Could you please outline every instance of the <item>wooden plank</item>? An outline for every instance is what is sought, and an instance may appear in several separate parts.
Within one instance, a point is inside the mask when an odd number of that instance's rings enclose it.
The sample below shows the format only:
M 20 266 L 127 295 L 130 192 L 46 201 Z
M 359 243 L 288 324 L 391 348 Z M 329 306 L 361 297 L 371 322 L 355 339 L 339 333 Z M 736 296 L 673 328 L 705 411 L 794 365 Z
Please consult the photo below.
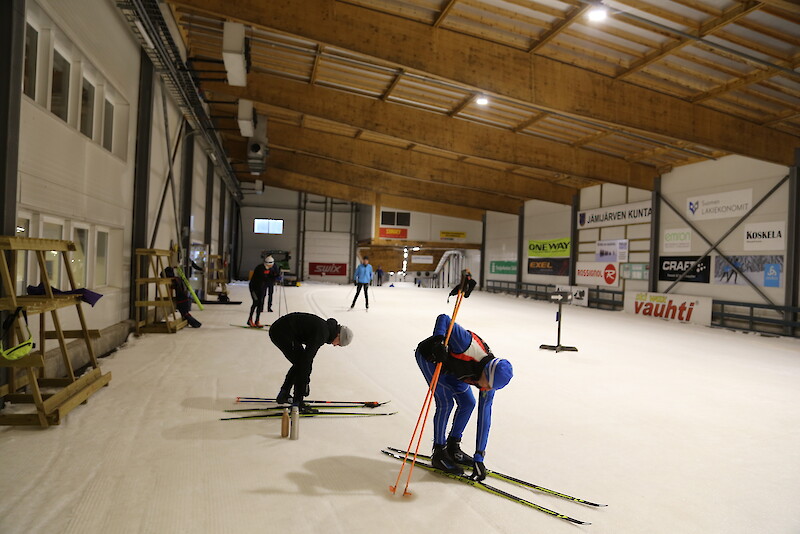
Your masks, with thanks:
M 113 374 L 109 372 L 97 377 L 83 388 L 76 392 L 60 405 L 56 409 L 59 422 L 71 411 L 79 405 L 83 403 L 92 395 L 109 384 Z
M 37 383 L 42 387 L 66 387 L 74 383 L 74 381 L 68 378 L 38 378 Z
M 9 426 L 41 426 L 41 422 L 40 422 L 38 413 L 24 414 L 4 414 L 0 413 L 0 425 Z M 49 424 L 58 424 L 55 415 L 47 417 Z
M 163 300 L 139 301 L 135 301 L 135 306 L 140 307 L 161 307 L 168 308 L 173 306 L 172 301 L 165 299 Z
M 24 357 L 17 360 L 10 360 L 0 357 L 0 368 L 4 367 L 13 368 L 40 367 L 44 368 L 44 362 L 40 351 L 34 351 Z
M 225 18 L 301 36 L 319 43 L 340 47 L 381 59 L 397 67 L 420 71 L 465 85 L 558 111 L 657 134 L 784 165 L 793 165 L 797 140 L 795 136 L 652 90 L 630 84 L 551 59 L 454 32 L 432 31 L 429 25 L 355 6 L 327 0 L 307 0 L 296 2 L 241 0 L 234 3 L 223 0 L 171 0 L 174 4 Z M 793 3 L 783 0 L 785 6 Z
M 95 381 L 100 377 L 101 373 L 99 367 L 85 374 L 44 401 L 44 413 L 49 414 L 56 410 L 59 406 L 72 396 L 88 385 Z
M 83 330 L 64 330 L 63 333 L 64 338 L 69 339 L 76 339 L 74 338 L 84 339 L 86 334 L 90 338 L 96 339 L 101 337 L 100 331 L 95 329 L 93 330 L 87 330 L 85 334 Z M 57 339 L 57 332 L 53 331 L 47 331 L 44 336 L 48 339 Z
M 48 239 L 23 237 L 0 236 L 0 250 L 17 250 L 40 251 L 75 251 L 75 246 L 72 241 Z

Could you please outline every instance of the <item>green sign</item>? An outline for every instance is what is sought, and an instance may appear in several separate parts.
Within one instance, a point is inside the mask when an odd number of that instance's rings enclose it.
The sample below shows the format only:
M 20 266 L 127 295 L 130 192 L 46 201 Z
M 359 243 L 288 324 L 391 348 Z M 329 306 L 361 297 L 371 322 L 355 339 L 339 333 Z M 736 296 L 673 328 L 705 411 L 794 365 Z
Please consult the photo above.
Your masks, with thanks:
M 570 257 L 570 238 L 561 238 L 563 239 L 545 240 L 530 240 L 528 247 L 528 257 Z
M 508 274 L 517 275 L 517 261 L 490 261 L 490 274 Z

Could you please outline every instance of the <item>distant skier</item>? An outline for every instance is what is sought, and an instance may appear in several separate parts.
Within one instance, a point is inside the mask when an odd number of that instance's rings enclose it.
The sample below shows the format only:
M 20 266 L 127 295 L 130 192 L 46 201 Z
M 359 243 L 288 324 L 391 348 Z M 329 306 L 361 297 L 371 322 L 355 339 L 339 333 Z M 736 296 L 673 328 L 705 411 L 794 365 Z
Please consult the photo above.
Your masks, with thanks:
M 171 279 L 172 287 L 171 286 L 172 296 L 176 310 L 180 313 L 183 319 L 193 328 L 198 328 L 203 325 L 195 318 L 190 314 L 191 306 L 191 301 L 185 283 L 175 273 L 173 267 L 166 267 L 164 270 L 164 275 Z
M 364 292 L 366 308 L 369 308 L 368 288 L 373 276 L 373 271 L 372 267 L 369 263 L 369 258 L 365 256 L 361 264 L 357 266 L 354 275 L 354 282 L 357 287 L 356 293 L 350 308 L 353 308 L 363 287 Z
M 434 427 L 433 466 L 447 472 L 461 475 L 464 471 L 459 464 L 473 465 L 472 479 L 483 480 L 486 476 L 484 459 L 491 421 L 492 405 L 495 391 L 506 386 L 513 376 L 512 364 L 508 361 L 494 357 L 487 344 L 476 334 L 455 323 L 446 348 L 444 342 L 451 319 L 447 314 L 441 314 L 437 318 L 432 336 L 419 343 L 415 354 L 417 362 L 426 380 L 430 384 L 438 361 L 443 364 L 434 394 L 436 409 L 433 420 Z M 479 387 L 477 431 L 475 455 L 471 457 L 461 450 L 460 443 L 465 428 L 475 406 L 475 398 L 469 386 Z M 450 432 L 446 438 L 446 427 L 455 403 L 457 407 Z
M 269 293 L 268 308 L 268 312 L 272 312 L 272 298 L 275 280 L 280 276 L 280 269 L 274 264 L 274 260 L 272 256 L 267 256 L 264 260 L 262 264 L 257 265 L 253 270 L 253 274 L 249 282 L 249 287 L 252 303 L 247 323 L 247 326 L 261 328 L 260 320 L 260 316 L 263 312 L 264 302 L 267 292 Z M 252 320 L 255 313 L 255 321 Z
M 309 385 L 313 361 L 319 349 L 325 344 L 336 346 L 347 346 L 352 341 L 353 333 L 348 327 L 341 325 L 333 318 L 325 319 L 309 313 L 295 312 L 280 317 L 270 326 L 269 335 L 272 341 L 292 364 L 276 398 L 277 403 L 284 404 L 291 398 L 293 404 L 299 406 L 301 413 L 314 413 L 314 409 L 303 404 L 303 398 L 309 394 Z
M 375 271 L 376 281 L 376 285 L 378 286 L 382 286 L 383 281 L 384 273 L 381 266 L 378 266 L 377 270 Z

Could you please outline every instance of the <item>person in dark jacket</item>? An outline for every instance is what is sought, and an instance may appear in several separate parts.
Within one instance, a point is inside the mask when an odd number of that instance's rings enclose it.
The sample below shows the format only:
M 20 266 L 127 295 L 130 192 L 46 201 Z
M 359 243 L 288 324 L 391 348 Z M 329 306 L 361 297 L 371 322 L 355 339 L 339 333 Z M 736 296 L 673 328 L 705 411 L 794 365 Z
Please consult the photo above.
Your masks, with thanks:
M 304 405 L 303 398 L 309 394 L 309 384 L 313 361 L 319 349 L 325 344 L 336 346 L 346 346 L 352 341 L 353 333 L 348 327 L 341 325 L 333 318 L 325 319 L 309 313 L 295 312 L 280 317 L 272 324 L 269 331 L 270 339 L 279 348 L 286 358 L 292 364 L 276 398 L 277 403 L 284 404 L 291 400 L 293 405 L 299 406 L 302 413 L 313 413 L 314 409 Z
M 486 343 L 476 334 L 455 323 L 446 347 L 444 341 L 452 319 L 447 314 L 441 314 L 437 318 L 432 336 L 419 343 L 415 354 L 418 365 L 426 380 L 430 385 L 437 363 L 443 363 L 434 394 L 436 409 L 434 416 L 434 442 L 432 463 L 436 468 L 455 474 L 464 474 L 460 465 L 473 465 L 472 479 L 483 480 L 486 476 L 484 458 L 491 422 L 492 407 L 495 391 L 505 387 L 514 375 L 511 363 L 504 359 L 496 358 Z M 472 458 L 460 449 L 460 441 L 476 403 L 470 386 L 479 387 L 478 413 L 475 454 Z M 446 433 L 448 421 L 455 404 L 457 406 L 450 433 Z
M 203 325 L 195 318 L 190 314 L 191 306 L 191 301 L 186 287 L 183 281 L 175 273 L 173 267 L 166 267 L 164 270 L 164 275 L 171 279 L 171 291 L 176 310 L 180 313 L 183 319 L 187 321 L 190 326 L 197 329 Z
M 274 260 L 271 256 L 267 256 L 262 264 L 260 264 L 254 268 L 252 277 L 249 282 L 249 287 L 252 303 L 247 323 L 248 326 L 259 328 L 264 327 L 260 322 L 260 316 L 263 312 L 264 302 L 267 292 L 269 296 L 268 303 L 268 312 L 272 312 L 272 300 L 274 284 L 277 279 L 280 275 L 280 268 L 274 264 Z M 255 313 L 255 321 L 252 320 Z

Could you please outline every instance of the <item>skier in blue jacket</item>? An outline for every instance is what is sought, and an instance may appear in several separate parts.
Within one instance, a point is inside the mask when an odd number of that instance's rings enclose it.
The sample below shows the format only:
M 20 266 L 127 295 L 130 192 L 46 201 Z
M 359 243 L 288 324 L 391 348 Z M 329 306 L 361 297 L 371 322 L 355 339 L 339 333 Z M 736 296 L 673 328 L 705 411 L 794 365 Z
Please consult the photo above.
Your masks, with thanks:
M 355 270 L 354 277 L 354 282 L 357 288 L 355 296 L 351 305 L 351 310 L 355 305 L 356 301 L 363 287 L 366 306 L 367 310 L 369 307 L 368 288 L 373 276 L 373 271 L 372 267 L 369 263 L 369 258 L 365 256 L 361 264 L 359 264 Z
M 472 479 L 483 480 L 486 476 L 484 459 L 491 422 L 491 411 L 495 391 L 506 386 L 513 376 L 513 368 L 509 361 L 494 357 L 487 344 L 476 334 L 454 323 L 447 347 L 444 342 L 451 319 L 447 314 L 441 314 L 437 318 L 432 336 L 419 343 L 415 354 L 417 362 L 429 385 L 439 361 L 443 364 L 434 394 L 436 409 L 433 420 L 434 428 L 434 441 L 432 463 L 436 468 L 455 474 L 462 475 L 464 470 L 458 464 L 473 464 Z M 460 443 L 465 428 L 475 406 L 475 398 L 469 386 L 479 387 L 477 431 L 475 455 L 471 457 L 461 450 Z M 446 428 L 453 406 L 457 405 L 450 433 L 446 436 Z

